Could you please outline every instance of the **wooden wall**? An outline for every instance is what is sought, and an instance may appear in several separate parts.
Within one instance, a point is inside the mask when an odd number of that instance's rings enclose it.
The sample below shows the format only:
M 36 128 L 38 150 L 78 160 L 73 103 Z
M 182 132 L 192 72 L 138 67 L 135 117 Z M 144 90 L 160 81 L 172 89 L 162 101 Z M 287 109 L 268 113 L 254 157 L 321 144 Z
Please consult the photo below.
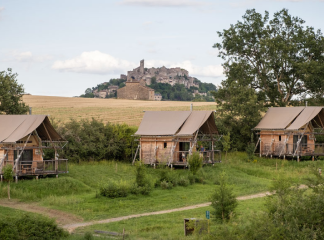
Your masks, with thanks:
M 149 164 L 157 162 L 160 163 L 168 163 L 170 159 L 172 147 L 176 144 L 175 153 L 173 158 L 176 162 L 178 158 L 179 160 L 179 153 L 177 153 L 179 150 L 179 142 L 188 142 L 190 138 L 182 138 L 178 140 L 180 141 L 175 142 L 173 137 L 158 137 L 154 138 L 142 137 L 140 140 L 141 148 L 140 157 L 142 161 L 146 164 Z M 157 148 L 156 152 L 154 151 L 156 147 L 158 147 Z M 165 142 L 166 143 L 166 147 L 164 147 Z M 157 153 L 154 156 L 154 152 Z M 196 150 L 194 147 L 194 151 Z

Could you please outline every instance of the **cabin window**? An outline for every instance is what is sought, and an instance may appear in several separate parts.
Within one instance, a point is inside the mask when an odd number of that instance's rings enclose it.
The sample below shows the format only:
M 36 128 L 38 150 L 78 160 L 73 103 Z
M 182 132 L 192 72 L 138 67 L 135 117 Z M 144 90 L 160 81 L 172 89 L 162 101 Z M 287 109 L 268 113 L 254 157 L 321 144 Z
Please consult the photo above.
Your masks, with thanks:
M 281 141 L 281 135 L 279 135 L 279 141 Z
M 167 144 L 168 143 L 164 142 L 164 148 L 167 148 Z

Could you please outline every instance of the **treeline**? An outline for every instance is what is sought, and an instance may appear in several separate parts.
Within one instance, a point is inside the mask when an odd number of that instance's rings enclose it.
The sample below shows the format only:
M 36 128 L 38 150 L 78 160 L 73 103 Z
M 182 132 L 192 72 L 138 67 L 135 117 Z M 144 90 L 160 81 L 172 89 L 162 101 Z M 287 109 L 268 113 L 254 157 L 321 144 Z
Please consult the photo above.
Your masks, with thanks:
M 155 78 L 154 76 L 151 80 L 151 85 L 148 86 L 156 91 L 154 92 L 156 93 L 160 93 L 162 96 L 162 100 L 181 101 L 204 101 L 213 102 L 214 100 L 211 94 L 210 95 L 210 91 L 216 91 L 216 86 L 211 83 L 203 83 L 197 79 L 198 80 L 194 80 L 199 83 L 199 88 L 191 86 L 190 89 L 186 88 L 183 84 L 176 84 L 173 86 L 167 83 L 157 83 Z M 207 93 L 207 96 L 202 96 L 198 95 L 194 97 L 193 94 L 194 90 L 198 90 L 201 93 Z
M 126 80 L 122 79 L 110 79 L 109 82 L 99 84 L 95 87 L 89 88 L 86 89 L 84 94 L 80 95 L 80 97 L 89 98 L 94 98 L 94 96 L 93 92 L 96 88 L 99 91 L 108 89 L 109 86 L 117 86 L 120 88 L 124 87 L 125 85 Z M 108 98 L 111 98 L 116 97 L 116 93 L 108 96 Z
M 135 153 L 136 148 L 133 135 L 137 131 L 137 127 L 132 127 L 125 124 L 118 124 L 104 123 L 95 119 L 90 120 L 84 120 L 80 121 L 72 120 L 66 123 L 63 123 L 52 121 L 55 128 L 58 132 L 69 143 L 60 152 L 60 158 L 64 158 L 69 159 L 70 162 L 92 161 L 109 160 L 114 160 L 127 162 L 131 162 L 132 158 L 132 153 Z M 45 157 L 50 158 L 54 157 L 53 151 L 47 150 Z

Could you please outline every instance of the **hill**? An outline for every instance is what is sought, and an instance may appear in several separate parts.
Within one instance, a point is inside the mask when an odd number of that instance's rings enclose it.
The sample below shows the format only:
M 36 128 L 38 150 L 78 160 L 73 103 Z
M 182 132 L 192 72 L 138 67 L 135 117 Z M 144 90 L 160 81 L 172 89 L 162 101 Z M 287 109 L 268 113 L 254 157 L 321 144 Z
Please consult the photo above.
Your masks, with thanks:
M 189 110 L 191 102 L 175 101 L 146 101 L 134 100 L 112 99 L 108 99 L 68 97 L 37 96 L 29 95 L 24 95 L 23 100 L 26 104 L 33 108 L 33 114 L 45 114 L 58 120 L 65 122 L 72 118 L 78 120 L 95 118 L 101 120 L 106 123 L 108 122 L 115 123 L 125 123 L 132 126 L 139 126 L 145 111 L 166 111 Z M 193 102 L 193 110 L 216 110 L 216 104 L 213 102 Z

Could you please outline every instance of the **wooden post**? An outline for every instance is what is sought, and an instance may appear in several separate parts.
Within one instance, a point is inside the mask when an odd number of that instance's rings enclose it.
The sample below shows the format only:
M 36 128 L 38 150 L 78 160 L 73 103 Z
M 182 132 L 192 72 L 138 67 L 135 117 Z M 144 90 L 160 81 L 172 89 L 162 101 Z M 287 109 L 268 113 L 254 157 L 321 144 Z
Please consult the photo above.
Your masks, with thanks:
M 259 157 L 263 156 L 262 155 L 261 150 L 262 152 L 261 144 L 262 146 L 262 141 L 260 136 L 260 150 Z
M 153 166 L 155 170 L 156 167 L 156 164 L 154 162 Z
M 312 156 L 312 161 L 314 161 L 314 156 Z
M 54 151 L 55 157 L 54 156 L 55 163 L 55 172 L 59 171 L 58 170 L 58 164 L 57 151 L 56 146 L 54 149 L 55 153 Z
M 299 155 L 297 155 L 297 162 L 299 162 Z
M 15 179 L 15 183 L 18 183 L 18 176 L 16 174 Z
M 3 182 L 3 175 L 0 176 L 1 182 Z
M 58 174 L 57 173 L 56 178 L 58 178 Z
M 38 176 L 36 176 L 36 180 L 38 180 Z
M 277 160 L 276 162 L 276 172 L 277 170 Z

